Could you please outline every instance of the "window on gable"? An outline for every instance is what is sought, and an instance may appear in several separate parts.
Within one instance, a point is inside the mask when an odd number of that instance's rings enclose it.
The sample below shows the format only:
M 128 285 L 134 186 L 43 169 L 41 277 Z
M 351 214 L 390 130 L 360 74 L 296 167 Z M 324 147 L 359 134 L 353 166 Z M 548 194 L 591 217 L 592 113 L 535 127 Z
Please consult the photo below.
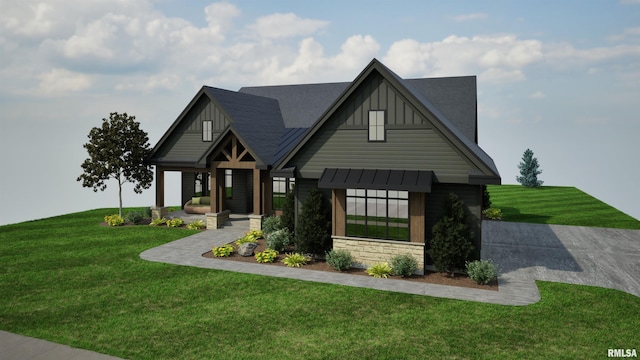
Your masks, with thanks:
M 208 120 L 202 122 L 202 140 L 205 141 L 212 141 L 212 121 Z
M 382 110 L 376 110 L 374 111 L 369 111 L 369 124 L 368 128 L 369 132 L 369 141 L 385 141 L 385 112 Z

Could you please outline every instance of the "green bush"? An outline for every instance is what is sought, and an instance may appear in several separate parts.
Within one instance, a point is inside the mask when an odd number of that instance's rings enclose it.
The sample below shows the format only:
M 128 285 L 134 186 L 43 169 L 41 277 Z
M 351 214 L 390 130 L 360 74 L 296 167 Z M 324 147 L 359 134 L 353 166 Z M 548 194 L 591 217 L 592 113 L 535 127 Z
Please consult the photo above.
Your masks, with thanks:
M 167 220 L 166 223 L 168 227 L 180 227 L 185 222 L 180 218 L 175 218 L 173 219 Z
M 146 207 L 143 213 L 145 218 L 151 218 L 152 216 L 152 211 L 151 207 Z
M 312 188 L 303 204 L 303 208 L 299 217 L 295 235 L 296 250 L 303 253 L 307 253 L 315 255 L 320 255 L 331 249 L 331 208 L 324 196 L 317 188 Z
M 263 234 L 261 230 L 252 230 L 243 234 L 245 235 L 235 241 L 235 243 L 238 247 L 244 243 L 255 242 L 259 239 L 263 237 Z
M 257 262 L 262 263 L 270 263 L 274 262 L 277 257 L 278 253 L 278 251 L 271 249 L 265 249 L 265 250 L 261 252 L 257 252 L 255 255 Z
M 283 263 L 289 267 L 300 267 L 305 264 L 309 261 L 308 257 L 299 253 L 291 253 L 293 254 L 289 254 L 283 259 Z
M 502 220 L 502 213 L 501 209 L 497 208 L 492 208 L 492 207 L 482 211 L 482 214 L 488 218 L 492 220 Z
M 265 241 L 268 248 L 280 252 L 284 251 L 286 247 L 292 243 L 292 235 L 287 228 L 283 228 L 274 232 L 269 233 L 266 237 Z
M 117 214 L 113 214 L 115 215 L 108 215 L 104 217 L 104 221 L 110 226 L 120 226 L 124 224 L 124 219 L 120 216 Z
M 188 229 L 193 230 L 197 230 L 204 229 L 206 226 L 203 220 L 196 220 L 193 222 L 188 224 L 187 227 Z
M 479 284 L 486 284 L 498 276 L 498 267 L 493 261 L 489 259 L 490 260 L 478 260 L 465 263 L 468 276 Z
M 129 211 L 125 216 L 125 220 L 130 223 L 135 224 L 140 224 L 140 223 L 144 218 L 145 217 L 144 213 L 137 211 Z
M 164 218 L 154 219 L 152 220 L 150 224 L 152 226 L 157 226 L 166 224 L 166 223 L 168 220 L 167 219 L 163 217 Z
M 282 227 L 289 229 L 290 233 L 293 234 L 295 233 L 295 184 L 287 194 L 286 194 L 282 212 L 280 219 Z
M 340 271 L 344 271 L 350 268 L 353 261 L 352 256 L 349 251 L 342 249 L 332 250 L 326 254 L 326 262 L 334 269 Z
M 231 255 L 233 253 L 234 249 L 232 245 L 230 244 L 226 244 L 221 246 L 212 248 L 212 252 L 215 258 L 216 257 L 227 257 Z
M 275 216 L 270 216 L 265 218 L 262 225 L 262 230 L 264 234 L 268 235 L 274 232 L 281 230 L 283 227 L 280 216 L 277 216 L 273 215 Z
M 374 265 L 366 269 L 366 273 L 377 278 L 386 278 L 392 273 L 392 269 L 388 263 L 387 262 L 383 262 Z
M 406 254 L 397 255 L 390 259 L 389 263 L 392 269 L 392 274 L 398 276 L 405 277 L 409 277 L 418 270 L 419 263 L 417 259 L 410 255 Z
M 474 235 L 467 221 L 467 213 L 463 202 L 455 193 L 450 193 L 446 200 L 440 217 L 432 229 L 433 237 L 431 240 L 431 248 L 427 251 L 433 260 L 435 268 L 439 271 L 444 271 L 452 273 L 458 269 L 463 269 L 466 261 L 470 260 L 474 249 L 473 243 Z

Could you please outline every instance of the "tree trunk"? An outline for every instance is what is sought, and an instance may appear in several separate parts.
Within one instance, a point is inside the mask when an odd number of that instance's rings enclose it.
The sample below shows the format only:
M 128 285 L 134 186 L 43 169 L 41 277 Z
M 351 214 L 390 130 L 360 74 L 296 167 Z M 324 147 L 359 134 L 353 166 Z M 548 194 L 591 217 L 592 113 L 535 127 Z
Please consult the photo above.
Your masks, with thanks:
M 118 178 L 119 190 L 119 216 L 121 217 L 123 216 L 122 211 L 122 181 L 120 177 Z

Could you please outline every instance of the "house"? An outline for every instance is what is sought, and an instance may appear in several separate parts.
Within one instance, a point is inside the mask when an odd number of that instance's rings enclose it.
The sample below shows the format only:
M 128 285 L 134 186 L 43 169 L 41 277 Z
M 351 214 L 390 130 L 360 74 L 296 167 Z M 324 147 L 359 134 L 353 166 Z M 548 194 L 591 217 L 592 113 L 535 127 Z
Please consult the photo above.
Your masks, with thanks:
M 211 199 L 207 222 L 208 228 L 215 228 L 224 221 L 229 212 L 251 213 L 252 228 L 260 227 L 262 217 L 278 212 L 284 196 L 295 182 L 296 212 L 300 210 L 308 192 L 315 186 L 331 201 L 333 246 L 350 250 L 358 262 L 365 264 L 386 260 L 393 253 L 411 253 L 424 265 L 431 261 L 426 254 L 432 228 L 449 193 L 454 192 L 462 198 L 468 208 L 478 255 L 480 251 L 482 184 L 500 184 L 501 178 L 493 161 L 477 144 L 477 113 L 476 80 L 475 76 L 413 79 L 402 79 L 375 58 L 352 82 L 277 86 L 246 87 L 233 91 L 203 86 L 153 149 L 147 161 L 156 166 L 156 216 L 162 216 L 164 207 L 164 173 L 168 171 L 182 172 L 182 199 L 184 204 L 194 196 L 197 187 Z

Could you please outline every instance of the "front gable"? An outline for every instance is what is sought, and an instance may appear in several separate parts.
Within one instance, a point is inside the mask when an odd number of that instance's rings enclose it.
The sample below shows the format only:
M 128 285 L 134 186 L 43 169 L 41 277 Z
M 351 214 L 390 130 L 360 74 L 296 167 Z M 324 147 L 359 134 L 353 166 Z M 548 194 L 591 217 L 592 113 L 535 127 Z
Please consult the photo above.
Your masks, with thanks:
M 433 171 L 436 182 L 469 183 L 469 173 L 485 173 L 488 168 L 465 153 L 460 140 L 443 130 L 438 118 L 419 103 L 407 96 L 407 91 L 390 76 L 376 66 L 374 61 L 355 81 L 329 112 L 318 122 L 301 143 L 279 166 L 284 167 L 296 166 L 301 177 L 319 178 L 325 168 L 359 168 L 401 170 L 424 170 Z M 385 141 L 377 142 L 369 141 L 369 112 L 375 110 L 384 111 L 385 120 Z
M 153 149 L 148 162 L 155 164 L 188 165 L 193 165 L 204 153 L 231 122 L 230 118 L 221 107 L 208 96 L 202 89 L 184 110 Z M 205 135 L 205 131 L 211 134 Z

